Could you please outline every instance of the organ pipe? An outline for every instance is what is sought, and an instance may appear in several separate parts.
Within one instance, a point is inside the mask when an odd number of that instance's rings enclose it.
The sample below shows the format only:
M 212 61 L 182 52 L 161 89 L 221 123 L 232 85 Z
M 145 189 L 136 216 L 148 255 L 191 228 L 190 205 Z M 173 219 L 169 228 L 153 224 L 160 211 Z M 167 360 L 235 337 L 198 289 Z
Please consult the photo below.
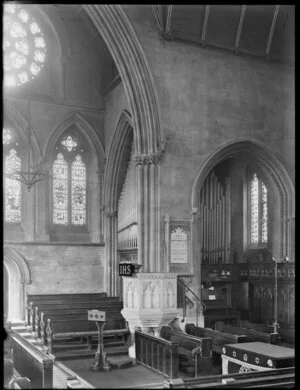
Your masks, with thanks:
M 200 192 L 200 196 L 201 224 L 200 229 L 202 242 L 201 245 L 202 261 L 206 261 L 208 259 L 209 264 L 214 264 L 218 263 L 220 258 L 223 263 L 229 262 L 230 250 L 230 183 L 229 176 L 225 180 L 225 184 L 221 183 L 213 171 L 204 182 Z
M 132 152 L 130 161 L 127 170 L 126 175 L 119 200 L 118 205 L 118 244 L 119 248 L 137 248 L 137 171 L 135 166 L 133 162 L 133 150 Z

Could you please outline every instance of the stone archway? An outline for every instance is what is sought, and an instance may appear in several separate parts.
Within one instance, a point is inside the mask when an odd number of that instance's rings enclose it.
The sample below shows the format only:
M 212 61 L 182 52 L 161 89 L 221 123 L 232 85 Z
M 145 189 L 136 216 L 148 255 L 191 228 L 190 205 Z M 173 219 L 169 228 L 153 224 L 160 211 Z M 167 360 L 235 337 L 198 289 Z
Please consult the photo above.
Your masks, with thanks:
M 131 121 L 134 135 L 135 162 L 137 167 L 138 219 L 138 254 L 139 260 L 143 265 L 143 272 L 159 272 L 163 268 L 160 259 L 160 230 L 159 183 L 159 162 L 161 155 L 165 148 L 165 143 L 162 136 L 159 113 L 159 104 L 153 78 L 144 52 L 130 21 L 121 5 L 83 5 L 84 9 L 91 18 L 106 44 L 115 62 L 124 85 L 125 92 L 127 96 L 132 117 Z M 107 257 L 106 261 L 109 265 L 113 263 L 112 257 Z M 112 167 L 107 167 L 106 173 L 114 171 Z M 109 204 L 104 203 L 104 207 L 108 208 Z M 116 163 L 108 161 L 107 165 Z
M 105 219 L 105 240 L 106 262 L 106 274 L 110 276 L 107 280 L 107 291 L 112 295 L 116 295 L 118 292 L 118 278 L 119 280 L 117 265 L 117 221 L 118 199 L 117 189 L 120 171 L 120 166 L 124 150 L 124 146 L 129 135 L 132 130 L 132 123 L 130 115 L 128 112 L 124 111 L 120 116 L 111 144 L 108 156 L 104 178 L 104 206 L 102 212 Z
M 286 170 L 273 154 L 268 151 L 264 146 L 252 141 L 245 140 L 233 143 L 221 148 L 211 155 L 199 172 L 194 182 L 193 186 L 191 203 L 194 210 L 198 208 L 197 201 L 197 193 L 202 186 L 207 175 L 220 163 L 231 157 L 234 157 L 246 153 L 252 157 L 261 167 L 266 173 L 272 182 L 273 182 L 280 199 L 280 249 L 278 254 L 282 257 L 287 255 L 290 259 L 294 259 L 294 246 L 293 237 L 295 213 L 295 198 L 294 187 Z M 198 232 L 195 228 L 194 237 L 194 242 L 196 241 Z
M 9 247 L 4 247 L 4 264 L 5 270 L 3 271 L 7 273 L 7 289 L 4 293 L 8 292 L 8 297 L 3 298 L 7 301 L 7 320 L 13 322 L 24 320 L 25 312 L 26 286 L 31 283 L 30 271 L 26 262 L 22 256 L 13 248 Z

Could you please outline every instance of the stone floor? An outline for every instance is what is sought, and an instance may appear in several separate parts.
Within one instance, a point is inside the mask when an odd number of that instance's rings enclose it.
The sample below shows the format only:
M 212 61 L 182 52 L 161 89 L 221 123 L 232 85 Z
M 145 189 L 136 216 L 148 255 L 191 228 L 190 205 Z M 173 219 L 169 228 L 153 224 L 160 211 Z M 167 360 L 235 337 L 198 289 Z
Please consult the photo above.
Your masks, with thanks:
M 99 371 L 95 372 L 90 369 L 90 365 L 94 362 L 94 359 L 78 359 L 74 360 L 67 360 L 62 363 L 97 388 L 125 388 L 163 388 L 163 382 L 167 380 L 165 377 L 147 368 L 140 365 L 133 365 L 129 367 L 120 369 L 113 369 L 108 372 L 103 372 Z

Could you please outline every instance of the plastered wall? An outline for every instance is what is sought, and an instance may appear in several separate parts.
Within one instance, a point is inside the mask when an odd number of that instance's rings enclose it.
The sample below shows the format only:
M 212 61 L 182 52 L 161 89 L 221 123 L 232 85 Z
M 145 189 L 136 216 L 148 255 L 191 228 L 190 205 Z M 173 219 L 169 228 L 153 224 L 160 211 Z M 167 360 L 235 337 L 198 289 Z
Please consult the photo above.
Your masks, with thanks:
M 102 292 L 106 291 L 104 269 L 104 250 L 103 246 L 95 245 L 81 245 L 29 244 L 24 243 L 22 244 L 12 244 L 11 247 L 15 249 L 25 259 L 30 271 L 32 284 L 27 285 L 27 292 L 31 294 L 79 293 L 98 292 Z

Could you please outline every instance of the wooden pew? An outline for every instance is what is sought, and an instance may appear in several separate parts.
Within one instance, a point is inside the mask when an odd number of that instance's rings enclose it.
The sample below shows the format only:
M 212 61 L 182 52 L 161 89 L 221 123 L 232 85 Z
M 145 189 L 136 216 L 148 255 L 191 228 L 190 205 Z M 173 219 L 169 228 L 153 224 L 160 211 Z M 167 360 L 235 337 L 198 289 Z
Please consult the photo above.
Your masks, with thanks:
M 26 377 L 21 377 L 14 367 L 13 360 L 11 359 L 5 359 L 4 357 L 4 367 L 3 374 L 4 372 L 3 384 L 4 388 L 15 389 L 20 389 L 31 388 L 30 380 Z
M 48 309 L 43 306 L 40 307 L 36 306 L 34 312 L 33 321 L 34 319 L 33 329 L 34 333 L 37 338 L 41 338 L 41 339 L 44 344 L 45 330 L 45 325 L 48 319 L 51 319 L 52 321 L 61 320 L 66 320 L 72 323 L 76 322 L 77 320 L 82 321 L 87 320 L 87 308 L 75 308 L 61 309 L 60 307 L 55 309 L 54 308 Z M 122 329 L 126 327 L 126 322 L 124 318 L 121 314 L 121 306 L 117 307 L 97 306 L 97 310 L 105 311 L 107 315 L 106 329 Z M 96 307 L 92 307 L 89 309 L 93 309 Z
M 51 319 L 47 319 L 47 324 L 45 329 L 46 337 L 46 344 L 50 353 L 54 352 L 53 351 L 54 341 L 69 338 L 83 337 L 87 337 L 89 345 L 91 345 L 90 339 L 93 337 L 98 336 L 98 331 L 94 322 L 86 320 L 77 320 L 73 322 L 69 320 L 59 320 L 51 321 Z M 129 334 L 128 328 L 116 329 L 105 329 L 104 327 L 103 336 L 104 338 L 114 336 L 120 336 L 126 338 Z
M 274 333 L 268 333 L 259 331 L 254 329 L 250 329 L 242 327 L 237 327 L 229 325 L 226 325 L 222 322 L 217 322 L 215 326 L 217 330 L 219 330 L 222 332 L 230 333 L 235 334 L 242 334 L 246 336 L 247 342 L 261 341 L 262 342 L 278 345 L 279 343 L 279 335 Z
M 27 297 L 27 303 L 25 311 L 26 323 L 30 331 L 34 330 L 34 326 L 35 322 L 34 318 L 35 316 L 35 307 L 37 306 L 40 311 L 44 311 L 42 309 L 66 310 L 72 308 L 77 309 L 75 308 L 81 309 L 86 308 L 86 310 L 95 309 L 106 311 L 108 307 L 110 311 L 113 308 L 122 310 L 124 304 L 116 297 L 107 297 L 100 295 L 98 298 L 94 297 L 90 298 L 86 297 L 78 297 L 76 293 L 73 300 L 68 297 L 64 299 L 63 294 L 57 296 L 60 298 L 48 300 L 49 295 L 45 295 L 45 300 L 42 300 L 40 294 L 36 300 L 35 296 L 29 295 Z M 81 296 L 83 294 L 77 294 Z
M 28 377 L 31 382 L 32 388 L 53 388 L 53 372 L 54 356 L 46 353 L 40 350 L 26 339 L 12 329 L 9 336 L 12 344 L 14 361 L 14 367 L 21 376 Z
M 185 333 L 173 330 L 170 326 L 163 326 L 161 330 L 161 337 L 168 341 L 178 344 L 178 351 L 179 357 L 187 361 L 188 364 L 194 368 L 196 377 L 201 371 L 205 371 L 206 373 L 211 372 L 212 368 L 211 354 L 212 352 L 212 339 L 209 337 L 194 337 Z
M 249 329 L 253 329 L 259 331 L 261 331 L 267 333 L 273 333 L 273 326 L 269 325 L 253 323 L 248 321 L 249 320 L 242 320 L 240 326 Z M 279 327 L 278 332 L 280 336 L 280 341 L 290 344 L 294 345 L 295 343 L 295 330 L 291 329 L 287 329 L 282 327 Z
M 187 324 L 185 329 L 188 334 L 198 337 L 210 337 L 212 340 L 212 351 L 220 355 L 221 355 L 222 351 L 221 350 L 223 345 L 228 344 L 239 343 L 246 342 L 246 336 L 242 334 L 227 333 L 216 330 L 213 330 L 208 328 L 204 328 L 198 327 L 193 324 Z

